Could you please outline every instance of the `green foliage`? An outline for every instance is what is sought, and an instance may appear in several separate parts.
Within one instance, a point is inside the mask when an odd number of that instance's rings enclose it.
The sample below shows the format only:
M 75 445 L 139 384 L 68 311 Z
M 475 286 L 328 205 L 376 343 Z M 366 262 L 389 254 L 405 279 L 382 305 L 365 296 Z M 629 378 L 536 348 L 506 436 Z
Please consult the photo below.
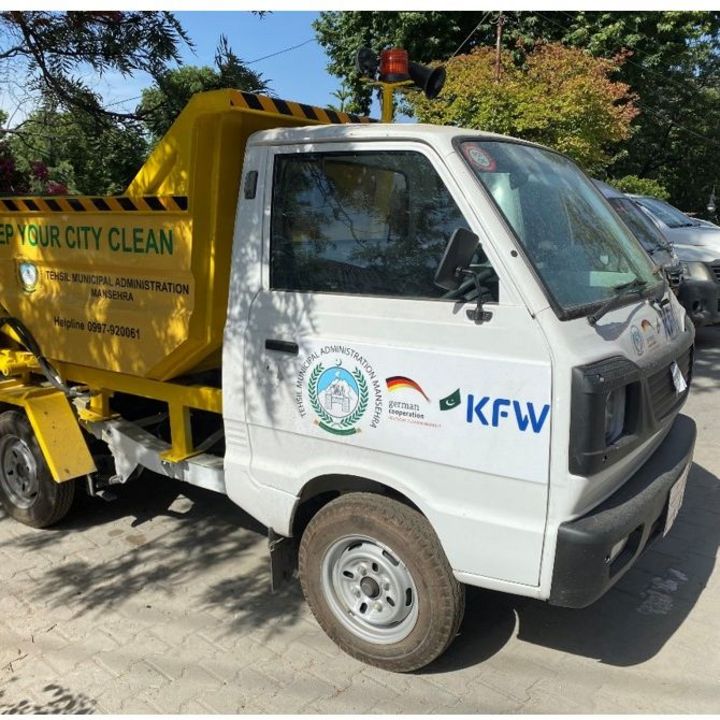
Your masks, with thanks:
M 395 45 L 407 48 L 413 60 L 419 60 L 412 46 L 412 27 L 428 49 L 430 60 L 442 57 L 447 46 L 447 39 L 462 33 L 457 21 L 451 18 L 463 13 L 419 12 L 385 12 L 334 11 L 322 12 L 314 24 L 318 40 L 325 50 L 330 60 L 328 70 L 342 80 L 344 89 L 351 91 L 351 98 L 345 100 L 346 111 L 367 114 L 370 108 L 371 90 L 359 80 L 354 67 L 355 52 L 362 46 L 367 46 L 378 52 L 384 46 Z
M 11 150 L 6 142 L 0 142 L 0 196 L 16 195 L 25 194 L 29 191 L 29 179 L 26 174 L 18 170 L 16 161 Z
M 507 12 L 502 43 L 516 64 L 523 64 L 527 53 L 537 41 L 555 42 L 586 49 L 598 57 L 612 58 L 628 50 L 630 55 L 619 71 L 617 79 L 630 85 L 639 98 L 636 103 L 641 112 L 633 124 L 633 134 L 623 144 L 612 169 L 613 176 L 632 175 L 655 178 L 667 188 L 675 204 L 698 211 L 703 210 L 720 164 L 720 15 L 719 11 L 673 11 L 584 12 L 525 11 Z M 322 12 L 315 24 L 316 33 L 330 60 L 328 69 L 353 89 L 353 97 L 347 106 L 350 111 L 369 112 L 371 90 L 361 83 L 354 70 L 354 56 L 358 47 L 367 46 L 378 52 L 386 45 L 398 45 L 408 49 L 411 59 L 420 62 L 445 61 L 458 49 L 465 55 L 473 48 L 494 45 L 497 12 L 472 12 Z
M 634 124 L 633 136 L 625 143 L 623 152 L 611 169 L 613 176 L 635 175 L 655 179 L 668 191 L 674 204 L 692 211 L 703 213 L 720 164 L 720 40 L 720 12 L 666 11 L 662 12 L 610 12 L 574 13 L 567 35 L 568 42 L 586 46 L 594 53 L 606 55 L 627 47 L 632 53 L 620 72 L 622 79 L 630 84 L 639 96 L 638 105 L 641 112 Z
M 352 98 L 352 91 L 344 81 L 339 88 L 331 93 L 334 98 L 338 101 L 338 104 L 328 104 L 328 108 L 335 111 L 343 112 L 347 112 L 347 107 Z
M 215 67 L 201 66 L 187 66 L 166 71 L 157 77 L 153 86 L 142 91 L 142 98 L 137 110 L 138 115 L 142 117 L 154 141 L 161 138 L 169 128 L 190 99 L 197 92 L 227 88 L 232 88 L 254 93 L 266 93 L 270 91 L 268 84 L 259 73 L 255 73 L 242 63 L 229 46 L 225 36 L 221 36 L 215 56 Z
M 445 87 L 438 99 L 428 100 L 420 93 L 409 93 L 408 101 L 419 121 L 480 129 L 519 137 L 549 146 L 572 157 L 590 173 L 597 173 L 612 161 L 611 147 L 630 136 L 630 123 L 637 113 L 628 86 L 609 79 L 621 63 L 592 57 L 590 53 L 556 44 L 544 44 L 529 52 L 523 66 L 514 65 L 508 52 L 503 53 L 501 80 L 494 80 L 495 52 L 489 48 L 479 48 L 467 55 L 457 56 L 446 64 L 447 78 Z
M 146 138 L 138 125 L 121 124 L 109 119 L 97 120 L 78 113 L 61 112 L 48 106 L 28 116 L 21 133 L 12 137 L 8 144 L 16 161 L 17 169 L 26 178 L 30 193 L 37 194 L 71 193 L 90 194 L 117 194 L 122 192 L 144 162 L 148 147 Z
M 358 78 L 354 66 L 355 53 L 359 47 L 366 46 L 379 53 L 384 47 L 395 46 L 407 49 L 411 60 L 423 63 L 447 61 L 454 53 L 466 54 L 476 47 L 494 46 L 496 34 L 498 11 L 433 11 L 429 12 L 415 11 L 388 12 L 384 11 L 327 11 L 321 13 L 314 25 L 318 41 L 324 48 L 330 60 L 328 70 L 346 83 L 353 93 L 348 109 L 353 112 L 368 113 L 370 107 L 371 89 Z M 504 13 L 506 21 L 503 27 L 503 47 L 510 52 L 515 63 L 522 63 L 526 54 L 539 40 L 553 42 L 564 40 L 577 13 L 512 11 Z
M 627 175 L 618 179 L 614 179 L 610 181 L 612 185 L 622 192 L 626 193 L 653 196 L 665 200 L 670 200 L 670 195 L 662 184 L 655 180 L 647 178 L 643 178 L 633 175 Z
M 79 76 L 79 71 L 89 69 L 99 74 L 117 70 L 124 75 L 131 75 L 138 70 L 156 77 L 163 73 L 169 61 L 179 62 L 179 46 L 190 41 L 172 12 L 145 12 L 96 11 L 78 12 L 28 11 L 2 11 L 0 15 L 0 55 L 7 68 L 12 68 L 25 79 L 24 86 L 63 110 L 78 111 L 97 117 L 127 118 L 127 114 L 116 112 L 103 106 L 99 98 Z

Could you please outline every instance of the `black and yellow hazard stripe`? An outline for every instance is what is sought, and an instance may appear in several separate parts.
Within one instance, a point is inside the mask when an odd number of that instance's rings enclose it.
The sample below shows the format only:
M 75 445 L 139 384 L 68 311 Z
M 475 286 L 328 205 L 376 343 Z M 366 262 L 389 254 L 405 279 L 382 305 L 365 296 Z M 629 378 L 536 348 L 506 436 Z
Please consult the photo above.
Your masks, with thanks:
M 66 197 L 0 198 L 0 213 L 68 213 L 89 212 L 93 213 L 114 212 L 182 212 L 188 209 L 188 196 L 171 195 L 173 196 L 153 196 L 131 197 L 123 196 L 105 197 Z M 325 124 L 372 123 L 377 121 L 367 117 L 270 97 L 239 91 L 233 91 L 230 102 L 232 106 L 245 109 L 294 117 L 306 121 Z
M 188 210 L 188 197 L 183 195 L 173 195 L 171 196 L 143 196 L 137 197 L 117 196 L 91 197 L 87 196 L 69 197 L 41 197 L 25 198 L 21 197 L 5 198 L 0 198 L 0 213 L 68 213 L 89 212 L 93 213 L 114 212 L 182 212 Z
M 232 94 L 230 102 L 232 106 L 263 112 L 279 114 L 313 122 L 328 124 L 361 123 L 369 123 L 377 121 L 366 116 L 362 116 L 304 104 L 240 91 L 236 91 Z

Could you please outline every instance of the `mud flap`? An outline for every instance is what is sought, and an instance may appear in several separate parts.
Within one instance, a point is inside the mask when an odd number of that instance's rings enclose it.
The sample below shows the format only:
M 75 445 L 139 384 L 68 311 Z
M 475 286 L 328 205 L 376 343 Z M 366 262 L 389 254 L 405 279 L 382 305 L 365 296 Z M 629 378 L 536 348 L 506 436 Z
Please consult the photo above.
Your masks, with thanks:
M 298 543 L 296 539 L 282 536 L 269 529 L 268 532 L 268 545 L 270 553 L 271 577 L 271 592 L 275 593 L 285 584 L 291 580 L 297 567 Z
M 53 478 L 57 482 L 62 482 L 97 471 L 95 465 L 68 399 L 63 393 L 52 388 L 22 385 L 9 380 L 0 383 L 0 403 L 6 403 L 22 407 L 26 413 Z

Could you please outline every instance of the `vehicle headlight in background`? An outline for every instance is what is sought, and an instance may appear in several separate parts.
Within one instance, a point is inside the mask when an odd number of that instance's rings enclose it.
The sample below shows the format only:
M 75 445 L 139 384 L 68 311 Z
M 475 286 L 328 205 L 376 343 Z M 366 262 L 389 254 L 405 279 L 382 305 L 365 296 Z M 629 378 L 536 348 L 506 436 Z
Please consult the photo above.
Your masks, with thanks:
M 624 426 L 625 417 L 626 395 L 626 389 L 624 386 L 611 391 L 607 396 L 605 406 L 605 441 L 607 446 L 612 445 L 622 434 Z
M 704 263 L 696 261 L 691 262 L 682 262 L 683 274 L 685 278 L 703 281 L 714 281 L 714 277 L 710 270 Z

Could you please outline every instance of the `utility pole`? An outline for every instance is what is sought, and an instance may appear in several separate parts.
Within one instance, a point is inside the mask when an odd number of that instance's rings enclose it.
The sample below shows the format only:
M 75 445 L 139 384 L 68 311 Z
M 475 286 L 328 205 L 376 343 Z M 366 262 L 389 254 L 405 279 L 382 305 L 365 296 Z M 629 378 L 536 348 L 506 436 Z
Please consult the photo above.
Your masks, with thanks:
M 497 19 L 496 28 L 496 48 L 495 71 L 495 81 L 500 82 L 501 62 L 501 46 L 503 27 L 505 20 L 504 14 L 500 12 Z

